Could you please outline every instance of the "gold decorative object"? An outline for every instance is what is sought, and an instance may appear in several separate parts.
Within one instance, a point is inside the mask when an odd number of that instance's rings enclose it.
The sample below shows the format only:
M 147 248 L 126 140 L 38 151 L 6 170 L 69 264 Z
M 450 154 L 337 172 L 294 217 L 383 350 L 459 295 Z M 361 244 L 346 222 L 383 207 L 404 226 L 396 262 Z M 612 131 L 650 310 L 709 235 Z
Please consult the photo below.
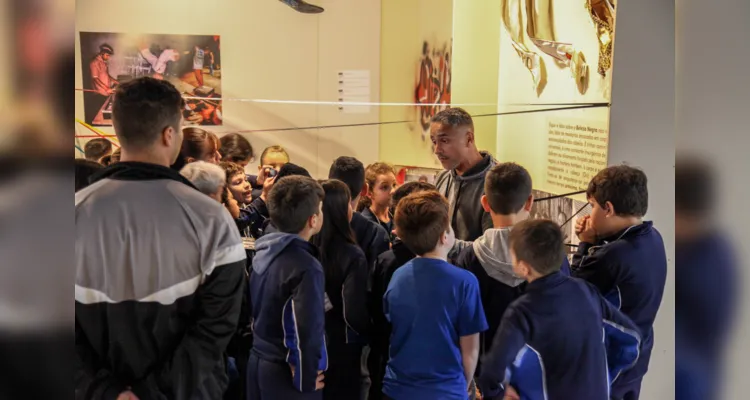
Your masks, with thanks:
M 597 35 L 599 43 L 599 52 L 598 73 L 602 76 L 606 76 L 606 72 L 612 67 L 612 56 L 614 36 L 615 16 L 615 0 L 587 0 L 585 5 L 597 29 Z

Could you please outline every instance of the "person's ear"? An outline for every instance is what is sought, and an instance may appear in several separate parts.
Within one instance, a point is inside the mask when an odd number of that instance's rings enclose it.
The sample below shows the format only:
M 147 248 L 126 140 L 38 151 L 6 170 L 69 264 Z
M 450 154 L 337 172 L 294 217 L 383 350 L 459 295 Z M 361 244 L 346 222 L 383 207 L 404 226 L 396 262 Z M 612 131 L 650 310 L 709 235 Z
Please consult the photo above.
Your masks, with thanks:
M 530 194 L 525 203 L 523 209 L 529 213 L 533 205 L 534 199 L 534 198 L 533 194 Z
M 167 147 L 171 147 L 172 142 L 175 140 L 175 135 L 174 128 L 170 126 L 166 126 L 162 131 L 161 140 L 163 145 Z
M 482 195 L 480 202 L 485 212 L 490 213 L 491 211 L 486 195 Z
M 369 193 L 369 188 L 367 183 L 365 183 L 360 193 L 360 197 L 367 197 Z
M 612 217 L 616 215 L 615 211 L 616 211 L 613 205 L 610 201 L 607 201 L 604 205 L 605 216 L 608 217 Z
M 472 130 L 468 130 L 466 135 L 467 139 L 467 145 L 469 145 L 475 142 L 474 132 Z
M 523 261 L 519 261 L 518 264 L 518 269 L 520 273 L 520 276 L 525 279 L 526 278 L 530 275 L 531 275 L 531 268 L 527 262 Z
M 186 163 L 191 163 L 196 161 L 196 159 L 192 157 L 186 157 Z

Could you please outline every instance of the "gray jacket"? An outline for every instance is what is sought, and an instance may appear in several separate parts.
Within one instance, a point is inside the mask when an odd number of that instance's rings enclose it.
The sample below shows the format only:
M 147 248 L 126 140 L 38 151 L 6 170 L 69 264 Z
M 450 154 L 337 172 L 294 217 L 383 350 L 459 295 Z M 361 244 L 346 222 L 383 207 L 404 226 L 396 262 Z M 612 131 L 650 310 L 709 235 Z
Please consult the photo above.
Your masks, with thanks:
M 481 152 L 484 159 L 461 176 L 457 175 L 455 170 L 444 171 L 439 174 L 436 183 L 438 190 L 449 200 L 452 225 L 457 239 L 472 241 L 481 236 L 485 230 L 492 227 L 492 221 L 490 215 L 483 210 L 480 200 L 484 192 L 484 183 L 487 172 L 497 163 L 489 153 Z

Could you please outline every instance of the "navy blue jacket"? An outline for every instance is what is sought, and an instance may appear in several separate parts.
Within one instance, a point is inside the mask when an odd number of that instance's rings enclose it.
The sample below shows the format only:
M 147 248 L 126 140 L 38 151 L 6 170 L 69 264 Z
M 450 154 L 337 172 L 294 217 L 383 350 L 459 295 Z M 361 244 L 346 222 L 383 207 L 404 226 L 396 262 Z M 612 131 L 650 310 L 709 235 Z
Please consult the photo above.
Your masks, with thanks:
M 661 236 L 650 221 L 624 230 L 595 244 L 581 243 L 573 259 L 573 275 L 586 280 L 598 288 L 602 295 L 621 311 L 634 321 L 638 327 L 642 337 L 641 356 L 637 365 L 618 381 L 612 389 L 613 397 L 619 397 L 638 385 L 647 371 L 653 343 L 653 324 L 662 299 L 667 273 L 667 261 L 664 244 Z
M 524 293 L 526 281 L 517 286 L 512 286 L 502 282 L 491 275 L 488 271 L 491 267 L 482 263 L 477 256 L 473 246 L 469 246 L 460 253 L 456 265 L 473 273 L 478 279 L 482 302 L 489 329 L 481 334 L 480 347 L 480 355 L 484 355 L 491 349 L 493 340 L 506 310 L 511 303 Z M 564 258 L 560 271 L 564 276 L 570 276 L 570 269 L 568 259 Z
M 504 315 L 490 352 L 483 360 L 483 367 L 478 382 L 481 391 L 486 398 L 502 397 L 508 384 L 525 400 L 569 399 L 608 400 L 610 384 L 618 379 L 621 373 L 632 366 L 638 358 L 640 341 L 635 324 L 604 299 L 593 286 L 581 280 L 556 272 L 527 284 L 524 294 L 511 304 Z
M 292 385 L 301 392 L 315 392 L 318 371 L 326 371 L 328 362 L 325 342 L 324 273 L 317 257 L 317 248 L 297 235 L 282 233 L 271 233 L 255 241 L 256 251 L 250 276 L 249 292 L 252 306 L 254 340 L 252 352 L 260 359 L 277 363 L 288 363 L 296 368 Z
M 252 237 L 256 239 L 262 236 L 266 222 L 269 218 L 269 213 L 265 202 L 259 197 L 257 197 L 247 206 L 240 208 L 240 216 L 234 220 L 243 237 Z

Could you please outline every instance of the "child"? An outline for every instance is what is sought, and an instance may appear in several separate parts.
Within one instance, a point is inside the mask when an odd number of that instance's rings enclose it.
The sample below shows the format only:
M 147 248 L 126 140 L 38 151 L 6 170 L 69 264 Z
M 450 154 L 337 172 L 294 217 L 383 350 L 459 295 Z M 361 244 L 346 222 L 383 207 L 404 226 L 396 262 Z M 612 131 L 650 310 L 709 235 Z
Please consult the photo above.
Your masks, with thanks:
M 219 151 L 220 143 L 218 137 L 213 133 L 197 127 L 186 127 L 182 129 L 183 137 L 180 154 L 170 168 L 180 171 L 187 164 L 196 161 L 205 161 L 214 164 L 219 164 L 221 157 Z
M 250 303 L 252 307 L 254 340 L 248 367 L 248 400 L 307 399 L 322 399 L 323 373 L 328 365 L 325 341 L 325 325 L 324 296 L 325 276 L 321 265 L 317 258 L 317 249 L 309 241 L 311 237 L 319 232 L 323 224 L 323 204 L 324 192 L 321 186 L 311 178 L 300 176 L 292 176 L 281 180 L 275 184 L 268 197 L 270 217 L 279 232 L 266 235 L 256 241 L 256 251 L 250 276 Z
M 664 244 L 661 236 L 652 223 L 642 221 L 648 206 L 647 176 L 640 170 L 629 166 L 622 165 L 609 167 L 601 171 L 590 181 L 586 194 L 592 209 L 591 215 L 580 219 L 576 225 L 576 232 L 580 240 L 579 248 L 573 259 L 573 275 L 586 280 L 596 286 L 605 298 L 634 321 L 638 327 L 643 338 L 641 354 L 636 366 L 622 376 L 612 388 L 612 399 L 638 399 L 642 379 L 647 370 L 653 343 L 653 325 L 662 297 L 666 279 L 667 262 Z
M 396 236 L 392 243 L 391 249 L 378 256 L 372 275 L 371 296 L 370 302 L 373 325 L 373 333 L 371 343 L 371 351 L 369 355 L 368 364 L 370 372 L 371 384 L 369 399 L 376 400 L 382 398 L 382 382 L 385 372 L 385 368 L 389 357 L 388 353 L 390 332 L 390 326 L 383 313 L 383 298 L 394 272 L 409 261 L 417 256 Z M 412 193 L 431 191 L 437 192 L 436 187 L 428 183 L 416 182 L 409 182 L 396 189 L 392 196 L 393 210 L 397 207 L 400 200 Z
M 325 287 L 331 309 L 326 311 L 326 333 L 329 352 L 329 368 L 326 374 L 326 385 L 323 398 L 333 400 L 359 398 L 361 391 L 361 362 L 363 346 L 366 342 L 370 324 L 367 301 L 368 266 L 363 252 L 357 245 L 349 223 L 352 215 L 350 190 L 343 182 L 336 180 L 329 180 L 322 183 L 325 194 L 323 205 L 324 221 L 320 233 L 313 238 L 312 243 L 318 246 L 322 266 L 325 273 Z
M 361 203 L 359 208 L 362 215 L 372 221 L 381 225 L 389 234 L 393 231 L 390 210 L 392 193 L 396 186 L 396 174 L 394 169 L 391 165 L 381 162 L 377 162 L 368 166 L 365 172 L 365 180 L 368 187 L 368 193 Z
M 265 223 L 269 215 L 269 211 L 266 204 L 266 194 L 272 187 L 274 180 L 267 180 L 264 191 L 260 197 L 253 199 L 250 185 L 245 178 L 244 168 L 237 164 L 229 162 L 221 162 L 220 166 L 226 170 L 226 186 L 230 195 L 240 206 L 238 215 L 232 215 L 243 237 L 249 237 L 258 238 L 262 236 Z
M 559 270 L 565 256 L 562 230 L 555 222 L 547 220 L 527 220 L 516 225 L 510 233 L 510 249 L 514 273 L 528 282 L 524 294 L 510 305 L 504 315 L 489 354 L 484 358 L 478 384 L 484 398 L 503 397 L 507 399 L 609 399 L 610 382 L 623 378 L 619 375 L 638 359 L 639 339 L 636 325 L 605 300 L 592 285 L 580 280 L 562 275 Z
M 356 241 L 365 254 L 371 272 L 374 266 L 376 258 L 389 249 L 389 232 L 377 223 L 371 221 L 366 218 L 359 212 L 355 212 L 352 217 L 350 224 L 355 235 Z M 348 187 L 352 196 L 352 205 L 355 209 L 361 197 L 366 196 L 368 192 L 365 180 L 365 169 L 362 163 L 358 159 L 351 157 L 343 156 L 336 159 L 329 170 L 329 179 L 336 179 L 345 183 Z
M 260 164 L 258 167 L 258 175 L 247 175 L 247 180 L 251 183 L 253 191 L 253 197 L 259 197 L 261 194 L 264 182 L 269 178 L 273 178 L 280 170 L 284 165 L 290 162 L 290 157 L 284 148 L 277 145 L 276 145 L 265 148 L 261 154 L 260 160 Z
M 450 222 L 448 201 L 437 192 L 423 192 L 409 195 L 400 201 L 395 216 L 396 232 L 409 249 L 419 256 L 398 269 L 394 274 L 383 299 L 384 314 L 391 324 L 390 356 L 383 384 L 383 393 L 391 399 L 449 399 L 466 400 L 469 396 L 469 384 L 472 380 L 479 352 L 479 333 L 488 329 L 481 303 L 477 281 L 473 275 L 446 262 L 447 255 L 454 243 L 454 235 Z
M 483 306 L 489 326 L 488 331 L 482 334 L 480 354 L 484 355 L 490 349 L 502 317 L 508 305 L 521 294 L 524 280 L 514 274 L 510 256 L 509 235 L 514 225 L 528 218 L 533 202 L 531 176 L 525 168 L 515 163 L 501 163 L 491 168 L 485 177 L 484 194 L 481 199 L 482 208 L 492 217 L 493 228 L 486 230 L 483 235 L 460 253 L 456 265 L 472 272 L 478 279 Z M 570 275 L 570 267 L 565 257 L 560 268 L 565 275 Z

